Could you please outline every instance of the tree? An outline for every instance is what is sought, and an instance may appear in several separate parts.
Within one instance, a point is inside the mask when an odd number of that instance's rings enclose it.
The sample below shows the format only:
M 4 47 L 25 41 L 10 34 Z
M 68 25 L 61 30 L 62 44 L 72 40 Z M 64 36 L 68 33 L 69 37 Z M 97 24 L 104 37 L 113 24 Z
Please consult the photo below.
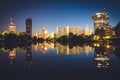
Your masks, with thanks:
M 120 36 L 120 21 L 115 27 L 114 29 L 116 36 Z
M 100 35 L 101 31 L 98 27 L 95 31 L 95 35 Z

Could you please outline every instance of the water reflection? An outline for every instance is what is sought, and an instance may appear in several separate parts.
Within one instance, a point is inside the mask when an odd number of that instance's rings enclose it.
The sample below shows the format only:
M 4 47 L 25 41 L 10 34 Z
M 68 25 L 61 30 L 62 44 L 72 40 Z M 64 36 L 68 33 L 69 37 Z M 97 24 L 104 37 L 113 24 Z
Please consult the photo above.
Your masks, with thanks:
M 29 68 L 32 63 L 32 47 L 30 46 L 28 47 L 26 47 L 26 61 L 28 68 Z
M 19 47 L 11 49 L 7 49 L 3 47 L 1 49 L 0 47 L 0 52 L 9 53 L 10 64 L 12 64 L 14 59 L 16 59 L 17 50 L 18 51 L 22 50 L 25 51 L 25 57 L 27 66 L 30 67 L 30 66 L 33 62 L 32 55 L 34 55 L 34 52 L 32 51 L 39 52 L 41 51 L 43 54 L 47 54 L 45 53 L 49 50 L 55 49 L 56 52 L 53 53 L 56 53 L 58 55 L 64 54 L 69 56 L 70 55 L 76 55 L 76 54 L 78 55 L 82 53 L 83 51 L 88 57 L 90 52 L 91 51 L 95 52 L 91 54 L 93 54 L 93 59 L 94 57 L 93 61 L 90 62 L 93 62 L 94 66 L 98 68 L 105 68 L 109 67 L 110 63 L 110 56 L 111 54 L 116 55 L 120 60 L 120 47 L 118 46 L 110 45 L 110 44 L 94 43 L 90 45 L 85 44 L 80 46 L 76 45 L 78 46 L 72 46 L 72 47 L 68 45 L 63 45 L 59 43 L 50 43 L 44 42 L 42 43 L 37 43 L 30 45 L 32 46 L 23 47 Z
M 115 47 L 111 45 L 107 44 L 103 44 L 95 43 L 93 47 L 94 47 L 94 65 L 99 68 L 106 68 L 110 65 L 109 62 L 109 58 L 111 54 L 113 54 L 114 49 Z
M 79 46 L 75 46 L 71 48 L 70 49 L 69 45 L 67 45 L 65 46 L 58 43 L 56 45 L 57 47 L 56 48 L 57 54 L 68 54 L 66 55 L 73 54 L 80 54 L 81 51 L 85 52 L 87 55 L 89 55 L 87 54 L 91 51 L 91 47 L 89 45 Z
M 55 47 L 54 43 L 50 43 L 45 42 L 41 43 L 36 43 L 32 45 L 34 51 L 38 52 L 40 50 L 43 52 L 41 53 L 46 53 L 48 49 L 54 49 Z
M 14 58 L 15 60 L 16 56 L 16 48 L 15 48 L 9 52 L 10 64 L 12 64 Z

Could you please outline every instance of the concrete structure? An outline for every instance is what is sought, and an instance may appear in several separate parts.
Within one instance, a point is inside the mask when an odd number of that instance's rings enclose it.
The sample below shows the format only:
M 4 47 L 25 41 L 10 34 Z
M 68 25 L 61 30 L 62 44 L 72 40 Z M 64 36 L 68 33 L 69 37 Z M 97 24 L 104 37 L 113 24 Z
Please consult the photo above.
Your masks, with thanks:
M 32 36 L 32 18 L 27 18 L 26 21 L 26 34 L 30 36 Z
M 38 31 L 36 29 L 33 34 L 33 38 L 34 37 L 38 38 L 39 36 Z
M 50 38 L 55 38 L 55 33 L 53 32 L 52 31 L 49 35 Z
M 113 31 L 111 26 L 107 26 L 104 28 L 105 32 L 105 36 L 109 36 L 113 35 Z
M 98 28 L 101 29 L 101 28 L 109 25 L 109 17 L 108 13 L 104 12 L 100 12 L 95 14 L 92 16 L 92 18 L 94 22 L 94 32 L 95 34 L 95 30 Z
M 68 37 L 69 33 L 73 33 L 74 35 L 77 34 L 75 35 L 80 35 L 80 28 L 77 26 L 68 26 L 64 27 L 57 27 L 57 38 L 62 37 L 60 36 L 67 35 Z
M 91 35 L 90 34 L 90 30 L 87 26 L 82 32 L 82 34 L 86 35 L 87 36 Z
M 48 33 L 46 29 L 44 28 L 43 28 L 40 33 L 40 38 L 46 39 L 47 37 L 48 39 Z
M 10 32 L 16 33 L 16 25 L 12 22 L 12 18 L 10 18 L 9 31 Z

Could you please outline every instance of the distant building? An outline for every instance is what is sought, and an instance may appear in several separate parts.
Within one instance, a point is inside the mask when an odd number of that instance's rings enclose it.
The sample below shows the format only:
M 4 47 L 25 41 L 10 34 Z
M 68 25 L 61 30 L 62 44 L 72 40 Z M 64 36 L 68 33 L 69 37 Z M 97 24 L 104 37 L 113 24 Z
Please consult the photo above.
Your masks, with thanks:
M 67 35 L 68 37 L 69 33 L 73 33 L 75 35 L 79 35 L 80 33 L 80 28 L 77 26 L 68 26 L 66 27 L 57 27 L 57 38 L 62 37 L 60 36 Z
M 87 36 L 91 35 L 90 34 L 90 29 L 87 27 L 81 31 L 82 33 L 83 34 Z
M 55 38 L 55 33 L 53 32 L 52 31 L 49 35 L 50 38 Z
M 16 25 L 12 22 L 12 18 L 10 18 L 9 31 L 10 32 L 16 33 Z
M 43 28 L 40 33 L 40 38 L 46 39 L 47 37 L 48 39 L 48 33 L 46 29 L 44 28 Z
M 30 36 L 32 36 L 32 18 L 27 18 L 26 21 L 26 34 Z
M 38 31 L 36 29 L 33 34 L 33 38 L 34 37 L 38 38 L 39 36 Z
M 92 18 L 94 22 L 94 34 L 97 28 L 100 29 L 103 27 L 110 25 L 109 24 L 109 17 L 108 13 L 104 12 L 101 12 L 97 13 L 92 16 Z
M 111 26 L 107 26 L 103 29 L 105 30 L 105 35 L 107 36 L 111 35 L 109 36 L 113 35 L 113 31 Z

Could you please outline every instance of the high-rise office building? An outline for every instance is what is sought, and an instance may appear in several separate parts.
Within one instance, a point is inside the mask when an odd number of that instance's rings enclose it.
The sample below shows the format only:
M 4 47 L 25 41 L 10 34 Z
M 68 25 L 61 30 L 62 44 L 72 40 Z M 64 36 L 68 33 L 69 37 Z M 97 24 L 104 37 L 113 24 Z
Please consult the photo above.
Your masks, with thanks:
M 10 19 L 9 29 L 9 33 L 10 32 L 16 33 L 16 26 L 13 22 L 11 17 Z
M 38 38 L 39 36 L 38 31 L 36 29 L 33 34 L 33 38 L 34 37 Z
M 97 13 L 92 16 L 92 18 L 94 22 L 94 34 L 97 28 L 100 29 L 103 27 L 104 29 L 104 27 L 109 25 L 109 17 L 108 13 L 104 12 L 99 12 L 101 13 Z
M 26 34 L 30 36 L 32 36 L 32 18 L 27 18 L 26 21 Z
M 44 28 L 43 28 L 40 33 L 40 38 L 46 39 L 48 37 L 48 33 L 46 29 Z
M 89 36 L 90 34 L 90 29 L 87 27 L 82 31 L 84 35 Z
M 67 35 L 68 37 L 69 33 L 73 33 L 75 35 L 79 35 L 80 33 L 80 28 L 77 26 L 68 26 L 66 27 L 57 27 L 57 38 L 62 37 L 60 36 Z

